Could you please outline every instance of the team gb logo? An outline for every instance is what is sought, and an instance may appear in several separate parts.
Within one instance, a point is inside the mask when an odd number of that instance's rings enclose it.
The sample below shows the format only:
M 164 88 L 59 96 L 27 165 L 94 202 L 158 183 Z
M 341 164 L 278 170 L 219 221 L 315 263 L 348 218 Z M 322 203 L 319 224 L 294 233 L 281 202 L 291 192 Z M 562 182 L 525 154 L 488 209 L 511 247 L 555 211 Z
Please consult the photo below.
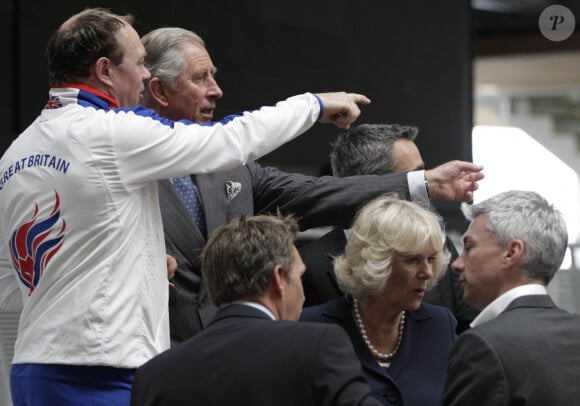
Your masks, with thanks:
M 60 218 L 60 199 L 58 193 L 55 191 L 55 203 L 53 209 L 47 218 L 38 218 L 39 207 L 36 202 L 34 212 L 30 221 L 24 224 L 14 231 L 10 243 L 11 261 L 20 279 L 29 289 L 29 296 L 33 292 L 48 263 L 59 250 L 63 244 L 64 234 L 66 227 L 64 219 L 58 225 Z

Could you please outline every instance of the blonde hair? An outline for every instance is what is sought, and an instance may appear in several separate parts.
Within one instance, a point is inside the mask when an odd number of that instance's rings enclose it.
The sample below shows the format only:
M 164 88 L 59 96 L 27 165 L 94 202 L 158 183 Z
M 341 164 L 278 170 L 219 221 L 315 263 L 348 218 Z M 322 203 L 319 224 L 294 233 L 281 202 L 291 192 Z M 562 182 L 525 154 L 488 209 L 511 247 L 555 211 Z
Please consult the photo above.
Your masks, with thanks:
M 346 245 L 345 253 L 335 259 L 335 270 L 339 286 L 344 292 L 357 299 L 382 293 L 389 279 L 395 254 L 404 254 L 416 252 L 422 249 L 430 242 L 436 252 L 435 258 L 432 264 L 434 277 L 430 282 L 431 286 L 435 284 L 448 264 L 450 255 L 444 248 L 445 240 L 441 217 L 434 212 L 415 203 L 399 199 L 392 196 L 382 196 L 373 200 L 363 207 L 357 215 Z

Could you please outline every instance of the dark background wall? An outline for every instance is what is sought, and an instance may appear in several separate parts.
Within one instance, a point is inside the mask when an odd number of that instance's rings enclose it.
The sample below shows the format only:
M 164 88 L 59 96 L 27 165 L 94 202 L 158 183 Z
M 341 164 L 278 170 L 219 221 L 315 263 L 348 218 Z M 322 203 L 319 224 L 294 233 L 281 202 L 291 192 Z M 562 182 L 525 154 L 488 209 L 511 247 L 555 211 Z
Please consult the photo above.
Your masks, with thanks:
M 11 55 L 10 62 L 0 68 L 0 75 L 5 96 L 0 105 L 0 124 L 3 135 L 0 151 L 4 150 L 15 135 L 34 119 L 45 102 L 48 88 L 44 52 L 49 35 L 69 16 L 89 6 L 104 6 L 119 14 L 130 13 L 136 17 L 136 28 L 141 35 L 154 27 L 175 25 L 194 30 L 203 37 L 219 71 L 217 79 L 226 96 L 218 103 L 217 117 L 274 102 L 296 93 L 344 90 L 367 94 L 374 103 L 364 108 L 359 122 L 393 122 L 418 125 L 421 131 L 417 141 L 429 167 L 453 159 L 471 160 L 471 46 L 469 2 L 464 0 L 425 1 L 349 0 L 318 1 L 302 0 L 283 2 L 260 0 L 237 1 L 213 0 L 148 2 L 131 0 L 109 1 L 40 2 L 29 0 L 2 0 L 0 23 L 3 36 L 9 40 L 0 45 L 4 55 Z M 328 125 L 317 125 L 305 135 L 263 158 L 262 163 L 275 165 L 286 170 L 319 174 L 326 163 L 330 142 L 340 130 Z
M 0 155 L 4 151 L 14 137 L 17 130 L 16 118 L 17 110 L 17 90 L 16 86 L 17 78 L 15 70 L 16 66 L 17 55 L 16 51 L 18 47 L 16 34 L 17 20 L 16 22 L 15 0 L 0 2 L 0 36 L 3 40 L 0 43 L 0 51 L 3 61 L 0 65 L 0 89 L 3 95 L 0 99 L 0 133 L 2 134 L 0 138 Z

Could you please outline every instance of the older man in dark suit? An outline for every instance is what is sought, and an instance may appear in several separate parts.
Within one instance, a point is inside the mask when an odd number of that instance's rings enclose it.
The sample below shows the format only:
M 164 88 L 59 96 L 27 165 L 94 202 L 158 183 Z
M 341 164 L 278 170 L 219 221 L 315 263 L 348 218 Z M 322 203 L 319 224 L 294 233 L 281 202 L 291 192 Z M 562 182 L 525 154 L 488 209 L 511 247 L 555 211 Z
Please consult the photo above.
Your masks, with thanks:
M 451 351 L 443 400 L 443 405 L 521 405 L 534 406 L 578 404 L 580 397 L 580 316 L 569 313 L 557 307 L 547 293 L 546 286 L 560 267 L 567 247 L 567 230 L 561 214 L 541 196 L 534 192 L 512 191 L 501 193 L 465 210 L 472 222 L 464 237 L 464 251 L 452 265 L 459 274 L 466 302 L 483 309 L 472 324 L 472 328 L 460 335 Z
M 314 227 L 333 225 L 347 228 L 360 205 L 378 195 L 389 191 L 414 200 L 428 200 L 424 181 L 429 180 L 429 193 L 434 197 L 445 200 L 470 200 L 479 180 L 483 177 L 480 167 L 467 162 L 453 161 L 431 170 L 387 176 L 373 176 L 338 179 L 331 177 L 318 178 L 292 173 L 286 173 L 274 168 L 252 163 L 228 172 L 205 174 L 160 182 L 159 191 L 167 251 L 176 258 L 178 266 L 170 293 L 170 326 L 172 343 L 181 342 L 202 330 L 209 322 L 217 309 L 209 302 L 199 266 L 199 254 L 206 241 L 206 233 L 238 216 L 278 212 L 297 215 L 302 230 Z M 144 105 L 173 120 L 184 119 L 206 123 L 212 120 L 216 102 L 224 95 L 214 78 L 216 70 L 201 38 L 193 32 L 179 28 L 166 27 L 152 31 L 142 38 L 147 52 L 145 63 L 152 76 L 146 88 Z M 191 202 L 189 210 L 185 201 Z
M 202 269 L 212 301 L 220 307 L 215 318 L 205 330 L 186 342 L 151 360 L 138 370 L 133 386 L 132 406 L 223 405 L 252 406 L 289 405 L 380 405 L 371 397 L 369 388 L 361 373 L 361 368 L 349 340 L 341 327 L 315 323 L 297 323 L 304 299 L 301 280 L 305 267 L 294 245 L 298 224 L 290 217 L 257 216 L 247 218 L 243 216 L 229 224 L 215 229 L 202 254 Z

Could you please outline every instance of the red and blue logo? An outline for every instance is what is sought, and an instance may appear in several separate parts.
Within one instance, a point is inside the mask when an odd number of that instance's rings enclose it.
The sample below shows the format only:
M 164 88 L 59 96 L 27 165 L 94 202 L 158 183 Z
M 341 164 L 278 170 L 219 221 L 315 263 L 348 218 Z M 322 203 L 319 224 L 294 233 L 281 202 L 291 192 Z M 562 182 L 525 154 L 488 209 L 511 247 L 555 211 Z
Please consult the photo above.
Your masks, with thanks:
M 59 223 L 60 217 L 60 199 L 58 193 L 55 192 L 55 203 L 52 211 L 46 219 L 38 218 L 38 205 L 36 202 L 32 219 L 15 230 L 10 241 L 10 248 L 12 263 L 14 268 L 18 274 L 19 278 L 29 289 L 29 296 L 34 291 L 47 265 L 53 257 L 60 249 L 64 241 L 64 232 L 67 226 L 63 218 Z

